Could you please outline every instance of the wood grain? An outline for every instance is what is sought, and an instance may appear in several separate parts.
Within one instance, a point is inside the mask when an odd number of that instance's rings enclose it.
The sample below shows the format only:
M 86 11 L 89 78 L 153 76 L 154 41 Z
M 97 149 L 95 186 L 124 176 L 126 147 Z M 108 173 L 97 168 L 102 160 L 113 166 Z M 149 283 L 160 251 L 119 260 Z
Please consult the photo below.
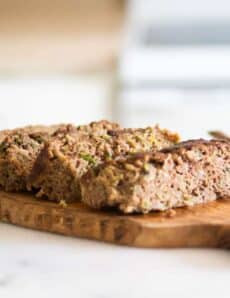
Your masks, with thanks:
M 209 247 L 230 248 L 230 199 L 221 200 L 204 205 L 200 205 L 192 208 L 181 208 L 176 210 L 175 215 L 168 212 L 157 212 L 146 215 L 122 215 L 111 211 L 103 212 L 92 210 L 80 203 L 71 204 L 66 207 L 53 203 L 35 199 L 32 195 L 26 194 L 15 194 L 0 192 L 0 220 L 9 223 L 33 229 L 66 235 L 103 241 L 118 244 L 139 247 L 153 248 L 162 247 L 166 248 L 187 247 Z

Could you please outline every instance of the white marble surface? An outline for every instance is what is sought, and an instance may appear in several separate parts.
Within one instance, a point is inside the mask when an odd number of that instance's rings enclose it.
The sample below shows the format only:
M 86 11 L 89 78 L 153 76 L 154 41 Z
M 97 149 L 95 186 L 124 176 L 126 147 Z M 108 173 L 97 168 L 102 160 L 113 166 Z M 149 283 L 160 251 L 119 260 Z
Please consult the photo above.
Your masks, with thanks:
M 152 249 L 142 249 L 123 247 L 91 241 L 71 238 L 29 230 L 0 223 L 0 298 L 55 297 L 103 298 L 136 297 L 149 297 L 206 298 L 220 297 L 225 298 L 230 296 L 229 284 L 230 270 L 230 251 L 222 250 L 178 249 L 174 250 Z

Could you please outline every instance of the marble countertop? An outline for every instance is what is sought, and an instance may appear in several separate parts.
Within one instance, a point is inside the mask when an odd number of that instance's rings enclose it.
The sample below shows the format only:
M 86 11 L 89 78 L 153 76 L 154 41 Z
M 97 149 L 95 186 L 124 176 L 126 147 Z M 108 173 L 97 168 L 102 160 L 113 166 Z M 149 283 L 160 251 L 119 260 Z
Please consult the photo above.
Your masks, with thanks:
M 0 297 L 6 298 L 49 297 L 63 297 L 67 296 L 79 298 L 136 297 L 157 297 L 198 298 L 229 297 L 230 257 L 230 252 L 226 250 L 188 249 L 141 249 L 124 247 L 85 240 L 72 238 L 29 230 L 0 223 Z

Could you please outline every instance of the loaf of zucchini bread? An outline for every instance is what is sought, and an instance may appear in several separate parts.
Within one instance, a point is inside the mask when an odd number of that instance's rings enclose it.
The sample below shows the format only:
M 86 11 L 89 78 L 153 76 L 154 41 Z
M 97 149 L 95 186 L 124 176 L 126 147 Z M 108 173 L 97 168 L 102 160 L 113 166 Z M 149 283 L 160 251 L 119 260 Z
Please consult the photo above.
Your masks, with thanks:
M 98 209 L 105 207 L 113 207 L 118 209 L 124 213 L 147 213 L 153 210 L 167 210 L 175 207 L 190 206 L 215 200 L 219 198 L 230 197 L 230 142 L 222 140 L 213 140 L 209 141 L 201 140 L 195 140 L 182 143 L 160 151 L 138 154 L 131 157 L 115 161 L 111 161 L 90 170 L 83 176 L 80 182 L 82 197 L 83 202 L 92 207 Z
M 82 126 L 78 128 L 71 127 L 67 127 L 56 132 L 41 151 L 34 165 L 28 182 L 35 188 L 39 190 L 37 196 L 44 196 L 50 200 L 71 202 L 81 199 L 81 194 L 80 189 L 79 180 L 88 170 L 108 160 L 113 160 L 129 154 L 141 151 L 159 149 L 170 146 L 178 142 L 179 138 L 178 135 L 162 129 L 157 126 L 151 127 L 144 129 L 122 129 L 116 124 L 104 120 L 99 122 L 94 122 L 86 126 Z

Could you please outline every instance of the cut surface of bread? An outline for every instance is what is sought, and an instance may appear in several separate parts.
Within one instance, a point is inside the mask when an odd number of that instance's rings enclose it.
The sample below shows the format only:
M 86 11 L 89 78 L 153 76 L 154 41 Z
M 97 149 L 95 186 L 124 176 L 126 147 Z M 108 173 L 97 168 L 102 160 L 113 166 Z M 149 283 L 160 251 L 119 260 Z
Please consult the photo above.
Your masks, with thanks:
M 230 197 L 230 142 L 222 140 L 213 140 L 209 141 L 201 140 L 195 140 L 182 143 L 160 151 L 138 154 L 130 157 L 115 161 L 111 161 L 90 170 L 83 176 L 80 183 L 83 202 L 92 207 L 98 209 L 105 207 L 114 207 L 125 213 L 147 213 L 154 210 L 165 210 L 177 207 L 190 206 L 215 200 L 219 198 Z

